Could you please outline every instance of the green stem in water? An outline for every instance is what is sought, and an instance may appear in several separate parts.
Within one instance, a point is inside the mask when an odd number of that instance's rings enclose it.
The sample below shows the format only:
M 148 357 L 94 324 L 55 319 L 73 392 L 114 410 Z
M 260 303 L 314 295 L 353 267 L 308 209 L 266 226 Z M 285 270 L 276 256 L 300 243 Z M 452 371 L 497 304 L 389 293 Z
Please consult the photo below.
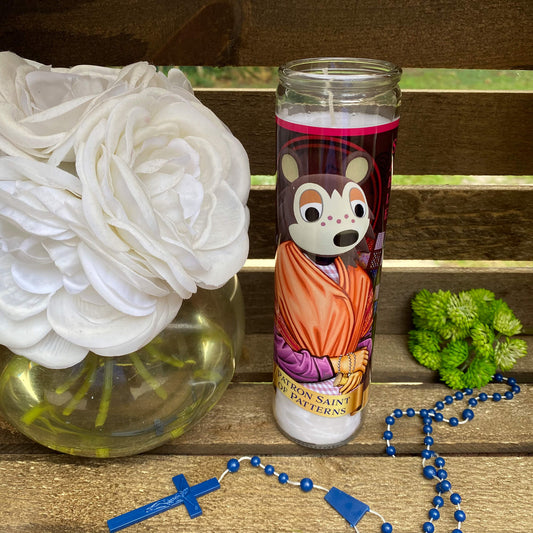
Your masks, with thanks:
M 95 423 L 96 428 L 103 426 L 107 418 L 109 411 L 112 390 L 113 380 L 114 358 L 106 358 L 104 365 L 104 376 L 102 396 L 99 407 Z
M 182 368 L 185 364 L 183 361 L 175 359 L 175 358 L 167 355 L 160 350 L 155 346 L 151 344 L 147 344 L 144 348 L 149 354 L 151 356 L 154 358 L 177 368 Z
M 70 389 L 87 371 L 88 364 L 81 364 L 77 372 L 72 375 L 71 377 L 56 388 L 56 394 L 59 395 L 64 393 Z
M 149 385 L 154 391 L 157 396 L 165 401 L 167 398 L 167 394 L 164 388 L 162 388 L 158 382 L 148 371 L 139 358 L 138 354 L 131 354 L 130 357 L 133 364 L 135 368 L 139 374 Z
M 50 410 L 50 405 L 46 403 L 47 404 L 38 404 L 33 407 L 24 413 L 21 418 L 21 422 L 26 425 L 30 425 L 38 418 L 46 412 Z
M 96 358 L 91 358 L 87 363 L 87 371 L 88 375 L 85 377 L 84 381 L 81 386 L 76 392 L 71 400 L 68 404 L 63 411 L 63 416 L 68 416 L 72 413 L 79 403 L 83 400 L 94 381 L 96 374 L 97 367 Z

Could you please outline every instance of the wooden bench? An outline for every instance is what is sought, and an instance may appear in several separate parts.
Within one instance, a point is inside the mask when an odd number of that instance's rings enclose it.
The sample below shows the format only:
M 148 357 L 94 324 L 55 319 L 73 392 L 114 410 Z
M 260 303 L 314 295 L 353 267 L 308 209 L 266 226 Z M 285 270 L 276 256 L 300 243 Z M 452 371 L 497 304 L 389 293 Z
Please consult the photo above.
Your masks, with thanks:
M 336 486 L 365 501 L 393 524 L 395 533 L 420 531 L 434 495 L 433 484 L 422 479 L 419 455 L 423 436 L 419 424 L 400 421 L 395 431 L 396 459 L 384 455 L 384 419 L 395 408 L 426 408 L 449 392 L 434 373 L 415 363 L 406 349 L 406 334 L 410 327 L 410 298 L 419 290 L 487 288 L 506 300 L 522 321 L 531 353 L 533 325 L 533 185 L 427 186 L 393 186 L 386 243 L 371 393 L 364 428 L 355 440 L 342 448 L 320 452 L 298 446 L 278 433 L 271 414 L 272 377 L 273 269 L 275 222 L 275 201 L 273 187 L 254 188 L 251 193 L 250 261 L 240 274 L 247 316 L 245 348 L 231 385 L 218 405 L 188 433 L 150 453 L 117 460 L 93 460 L 58 454 L 32 443 L 0 419 L 0 529 L 4 532 L 105 532 L 107 519 L 172 493 L 172 476 L 183 472 L 192 484 L 221 474 L 229 458 L 257 454 L 295 479 L 307 476 L 325 487 Z M 442 1 L 340 0 L 313 3 L 306 0 L 198 0 L 185 2 L 151 0 L 62 2 L 30 0 L 4 3 L 0 23 L 0 48 L 55 66 L 88 63 L 122 65 L 144 59 L 159 65 L 279 65 L 291 59 L 316 56 L 352 56 L 384 58 L 405 67 L 521 69 L 533 66 L 533 5 L 529 0 L 449 2 Z M 409 174 L 531 175 L 532 169 L 533 92 L 512 91 L 423 91 L 404 91 L 395 173 Z M 512 401 L 480 405 L 473 421 L 458 429 L 438 426 L 435 449 L 446 458 L 453 489 L 462 494 L 466 516 L 465 533 L 523 533 L 531 529 L 532 426 L 533 358 L 531 354 L 512 369 L 523 391 Z M 200 499 L 204 515 L 191 521 L 182 507 L 130 528 L 131 533 L 149 531 L 348 531 L 350 526 L 322 501 L 323 492 L 304 494 L 243 466 L 237 475 L 224 478 L 222 489 Z M 248 150 L 253 174 L 274 174 L 275 157 L 274 91 L 270 90 L 209 90 L 197 90 L 198 97 L 224 120 Z M 359 531 L 379 531 L 380 519 L 365 517 Z M 451 531 L 456 524 L 446 512 L 436 531 Z M 492 262 L 481 265 L 457 266 L 457 260 Z M 429 259 L 431 265 L 402 262 Z

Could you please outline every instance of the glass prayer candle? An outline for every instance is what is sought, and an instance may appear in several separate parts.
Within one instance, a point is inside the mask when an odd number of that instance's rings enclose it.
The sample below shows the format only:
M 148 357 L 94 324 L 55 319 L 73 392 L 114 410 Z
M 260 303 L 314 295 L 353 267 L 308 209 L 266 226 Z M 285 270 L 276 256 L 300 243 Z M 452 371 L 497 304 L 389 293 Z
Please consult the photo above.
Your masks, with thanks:
M 391 63 L 368 59 L 336 58 L 316 58 L 292 61 L 280 68 L 276 105 L 277 139 L 277 246 L 275 270 L 274 393 L 273 408 L 277 425 L 285 435 L 303 445 L 319 448 L 335 447 L 349 442 L 361 426 L 363 412 L 368 399 L 381 265 L 399 115 L 401 70 Z

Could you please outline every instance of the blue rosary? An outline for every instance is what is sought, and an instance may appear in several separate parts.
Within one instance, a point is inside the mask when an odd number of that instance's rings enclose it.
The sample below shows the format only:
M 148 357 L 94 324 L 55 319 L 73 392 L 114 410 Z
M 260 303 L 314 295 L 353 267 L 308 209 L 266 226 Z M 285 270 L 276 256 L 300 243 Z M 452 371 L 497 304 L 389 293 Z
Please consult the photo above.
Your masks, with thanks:
M 451 533 L 463 533 L 462 526 L 467 514 L 461 509 L 461 496 L 452 489 L 445 466 L 445 460 L 431 449 L 434 443 L 433 434 L 433 422 L 444 422 L 454 427 L 467 423 L 474 418 L 473 410 L 479 402 L 509 400 L 521 391 L 515 379 L 503 377 L 500 373 L 492 377 L 494 383 L 506 383 L 510 389 L 503 394 L 497 393 L 489 394 L 481 392 L 474 398 L 472 389 L 465 389 L 446 396 L 443 401 L 436 402 L 434 408 L 417 411 L 411 408 L 405 410 L 395 409 L 385 420 L 387 428 L 382 437 L 386 442 L 386 454 L 392 457 L 396 457 L 396 449 L 391 443 L 393 436 L 391 429 L 397 420 L 405 416 L 409 418 L 420 416 L 423 421 L 424 442 L 425 448 L 421 451 L 423 476 L 427 479 L 436 481 L 435 489 L 437 494 L 432 501 L 433 506 L 428 512 L 428 520 L 422 526 L 423 533 L 434 533 L 435 523 L 440 517 L 445 501 L 443 496 L 447 495 L 455 510 L 453 515 L 458 525 Z M 330 489 L 314 484 L 310 478 L 304 478 L 299 481 L 291 481 L 286 473 L 278 473 L 271 464 L 264 465 L 258 456 L 237 458 L 230 459 L 225 470 L 219 478 L 213 478 L 190 487 L 183 473 L 173 478 L 177 492 L 167 497 L 111 519 L 107 522 L 110 533 L 115 532 L 165 511 L 183 504 L 192 519 L 203 514 L 197 498 L 220 488 L 220 483 L 228 474 L 238 472 L 242 461 L 249 460 L 252 467 L 261 467 L 267 476 L 276 476 L 280 484 L 287 484 L 299 487 L 306 494 L 314 489 L 326 492 L 324 499 L 359 533 L 357 525 L 364 516 L 368 513 L 378 516 L 382 522 L 380 533 L 392 533 L 393 527 L 385 518 L 361 501 L 334 487 Z M 462 421 L 455 417 L 445 418 L 442 412 L 446 407 L 468 398 L 468 407 L 462 411 Z M 432 459 L 434 464 L 428 464 Z

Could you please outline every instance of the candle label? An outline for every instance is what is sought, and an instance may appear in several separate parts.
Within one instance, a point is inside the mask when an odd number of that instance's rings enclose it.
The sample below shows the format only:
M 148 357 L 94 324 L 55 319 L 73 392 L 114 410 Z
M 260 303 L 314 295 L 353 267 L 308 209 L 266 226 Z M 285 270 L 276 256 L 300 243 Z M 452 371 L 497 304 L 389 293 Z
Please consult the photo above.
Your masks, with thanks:
M 275 269 L 274 384 L 276 390 L 307 411 L 326 417 L 352 415 L 364 407 L 367 401 L 382 255 L 392 174 L 392 162 L 397 135 L 398 121 L 364 128 L 327 128 L 290 123 L 278 117 L 277 206 L 277 248 Z

